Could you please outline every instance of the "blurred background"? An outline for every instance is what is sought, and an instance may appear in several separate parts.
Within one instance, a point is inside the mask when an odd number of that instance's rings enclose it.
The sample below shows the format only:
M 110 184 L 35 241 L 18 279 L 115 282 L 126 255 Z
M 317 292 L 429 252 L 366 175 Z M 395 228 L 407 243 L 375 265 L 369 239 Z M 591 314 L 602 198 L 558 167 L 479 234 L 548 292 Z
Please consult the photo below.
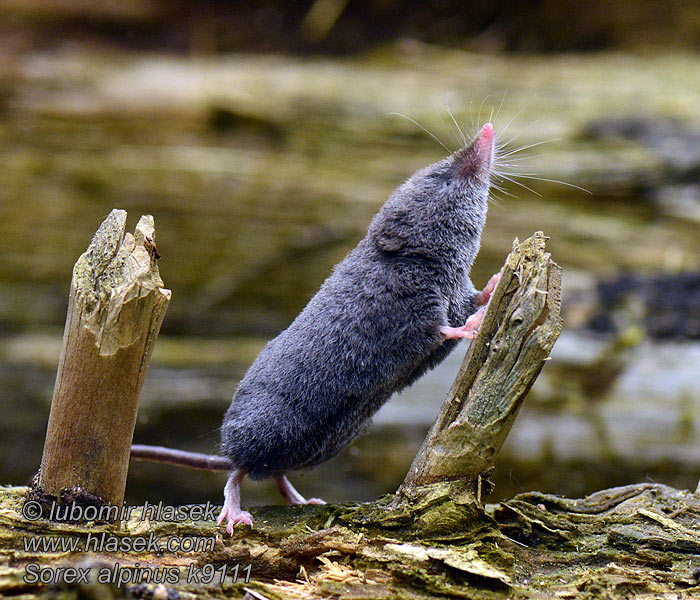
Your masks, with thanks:
M 72 267 L 111 208 L 129 210 L 129 230 L 144 212 L 155 215 L 161 275 L 173 294 L 142 395 L 135 441 L 212 453 L 218 449 L 218 427 L 236 384 L 265 342 L 287 326 L 338 262 L 361 239 L 373 214 L 406 176 L 460 146 L 461 131 L 471 136 L 487 120 L 493 120 L 506 174 L 494 196 L 472 279 L 479 288 L 500 268 L 516 236 L 522 239 L 541 229 L 550 236 L 549 250 L 564 270 L 564 331 L 537 384 L 528 397 L 498 462 L 494 500 L 532 489 L 577 496 L 614 485 L 651 481 L 695 489 L 700 467 L 700 4 L 686 1 L 545 1 L 419 2 L 327 0 L 246 2 L 169 0 L 0 0 L 0 403 L 0 481 L 26 484 L 39 466 L 60 347 Z M 333 501 L 368 500 L 397 489 L 458 370 L 467 343 L 448 361 L 384 407 L 367 433 L 332 462 L 291 478 L 303 494 Z M 226 475 L 136 462 L 129 473 L 127 501 L 219 502 Z M 244 505 L 280 502 L 272 484 L 245 483 Z

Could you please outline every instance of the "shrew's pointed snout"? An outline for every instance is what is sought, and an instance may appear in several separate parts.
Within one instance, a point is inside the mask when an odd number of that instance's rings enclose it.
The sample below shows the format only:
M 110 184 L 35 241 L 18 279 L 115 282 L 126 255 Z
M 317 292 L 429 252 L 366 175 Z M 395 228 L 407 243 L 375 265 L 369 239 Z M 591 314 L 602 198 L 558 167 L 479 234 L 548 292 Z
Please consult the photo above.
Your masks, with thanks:
M 485 175 L 489 173 L 492 167 L 494 151 L 494 129 L 492 123 L 486 123 L 482 128 L 472 143 L 467 147 L 457 153 L 458 169 L 458 173 L 464 177 Z
M 492 163 L 494 146 L 494 129 L 492 123 L 486 123 L 479 134 L 477 139 L 477 143 L 479 147 L 479 153 L 487 164 L 490 169 Z

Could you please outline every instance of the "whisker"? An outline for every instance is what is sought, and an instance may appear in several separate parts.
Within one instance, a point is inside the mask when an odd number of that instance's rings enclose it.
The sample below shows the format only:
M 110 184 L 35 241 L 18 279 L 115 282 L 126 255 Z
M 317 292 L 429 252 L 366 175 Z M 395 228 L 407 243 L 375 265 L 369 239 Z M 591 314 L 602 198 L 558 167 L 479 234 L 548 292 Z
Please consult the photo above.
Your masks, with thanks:
M 503 209 L 503 205 L 501 203 L 501 199 L 497 198 L 495 194 L 491 193 L 490 195 L 490 199 L 499 209 Z
M 499 158 L 505 158 L 511 155 L 522 151 L 527 149 L 551 142 L 560 140 L 562 138 L 551 138 L 551 139 L 533 143 L 519 148 L 514 149 L 500 156 Z
M 436 113 L 441 121 L 442 129 L 451 133 L 453 138 L 455 137 L 454 132 L 451 131 L 451 128 L 449 128 L 445 119 L 443 115 L 443 110 L 439 107 L 435 98 L 433 96 L 432 101 Z M 457 137 L 457 148 L 462 147 L 459 140 Z M 453 152 L 457 149 L 450 151 Z
M 535 171 L 530 172 L 524 171 L 513 171 L 509 169 L 500 169 L 501 166 L 510 166 L 518 168 L 521 168 L 525 165 L 520 165 L 512 164 L 508 162 L 499 163 L 491 170 L 494 172 L 502 172 L 511 174 L 537 176 L 543 174 Z M 526 157 L 524 158 L 528 159 L 531 157 Z
M 481 111 L 485 102 L 487 101 L 491 94 L 489 94 L 483 99 L 480 105 L 478 115 L 478 126 L 482 125 L 481 124 Z
M 540 121 L 540 119 L 538 119 L 523 129 L 516 135 L 508 140 L 499 147 L 499 150 L 504 149 L 511 144 L 516 140 L 523 134 Z
M 542 158 L 543 154 L 532 155 L 528 155 L 522 156 L 510 157 L 506 160 L 498 160 L 498 165 L 514 165 L 519 162 L 531 160 L 535 158 Z
M 462 130 L 456 120 L 449 106 L 447 104 L 445 107 L 448 113 L 456 127 L 461 136 L 463 144 L 463 146 L 467 146 L 467 140 Z
M 508 91 L 507 87 L 503 95 L 497 111 L 495 117 L 497 120 L 504 102 L 506 96 L 508 92 Z
M 428 129 L 410 117 L 401 113 L 395 112 L 391 112 L 388 114 L 399 116 L 404 118 L 408 120 L 417 126 L 425 132 L 442 146 L 447 152 L 451 154 L 452 152 L 439 138 Z
M 553 183 L 559 184 L 577 189 L 592 195 L 591 191 L 587 189 L 577 185 L 562 181 L 535 176 L 526 175 L 518 174 L 519 177 L 523 177 L 528 179 L 537 180 Z
M 534 99 L 534 97 L 528 101 L 511 119 L 501 131 L 501 135 L 505 134 L 506 131 L 510 125 L 527 107 Z
M 499 185 L 492 182 L 491 183 L 490 187 L 504 194 L 513 198 L 517 198 L 517 197 L 514 193 L 509 192 L 504 188 Z
M 539 197 L 542 197 L 542 194 L 539 193 L 533 189 L 512 178 L 508 176 L 503 174 L 499 174 L 498 177 L 502 177 L 501 178 L 506 180 L 527 190 Z

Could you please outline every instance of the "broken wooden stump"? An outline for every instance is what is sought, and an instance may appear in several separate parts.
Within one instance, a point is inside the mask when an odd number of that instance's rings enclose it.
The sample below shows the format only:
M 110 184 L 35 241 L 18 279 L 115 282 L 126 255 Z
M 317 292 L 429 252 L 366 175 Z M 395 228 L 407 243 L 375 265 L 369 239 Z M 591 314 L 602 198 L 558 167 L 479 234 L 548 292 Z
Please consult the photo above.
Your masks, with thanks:
M 159 257 L 154 242 L 154 221 L 151 215 L 141 216 L 133 235 L 125 232 L 127 212 L 114 209 L 100 226 L 87 249 L 74 266 L 64 335 L 39 476 L 36 482 L 41 495 L 60 499 L 68 494 L 73 501 L 83 493 L 95 502 L 119 506 L 123 501 L 139 396 L 154 345 L 171 296 L 170 290 L 164 289 L 156 262 Z
M 439 494 L 433 484 L 455 483 L 449 495 L 466 493 L 480 503 L 482 475 L 490 469 L 515 419 L 525 396 L 537 377 L 562 329 L 560 313 L 561 269 L 545 250 L 546 238 L 542 232 L 536 232 L 534 236 L 521 243 L 516 239 L 503 267 L 501 279 L 493 293 L 479 333 L 471 345 L 458 375 L 437 418 L 397 493 L 397 504 L 418 502 L 422 496 Z

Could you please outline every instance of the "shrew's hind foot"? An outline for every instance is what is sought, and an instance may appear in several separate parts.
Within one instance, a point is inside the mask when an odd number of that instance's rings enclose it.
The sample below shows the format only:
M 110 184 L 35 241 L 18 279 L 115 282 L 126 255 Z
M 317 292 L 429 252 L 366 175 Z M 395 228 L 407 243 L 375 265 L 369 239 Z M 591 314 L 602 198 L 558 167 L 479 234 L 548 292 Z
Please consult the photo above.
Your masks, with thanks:
M 241 510 L 240 503 L 240 485 L 245 475 L 245 471 L 233 470 L 229 475 L 224 491 L 225 500 L 222 510 L 217 519 L 217 525 L 219 525 L 225 520 L 227 521 L 226 530 L 229 535 L 233 535 L 233 529 L 235 525 L 241 523 L 252 526 L 253 522 L 252 516 L 249 512 Z
M 286 476 L 282 476 L 275 479 L 280 492 L 289 505 L 312 504 L 325 504 L 324 500 L 317 498 L 313 498 L 306 500 L 293 486 Z

